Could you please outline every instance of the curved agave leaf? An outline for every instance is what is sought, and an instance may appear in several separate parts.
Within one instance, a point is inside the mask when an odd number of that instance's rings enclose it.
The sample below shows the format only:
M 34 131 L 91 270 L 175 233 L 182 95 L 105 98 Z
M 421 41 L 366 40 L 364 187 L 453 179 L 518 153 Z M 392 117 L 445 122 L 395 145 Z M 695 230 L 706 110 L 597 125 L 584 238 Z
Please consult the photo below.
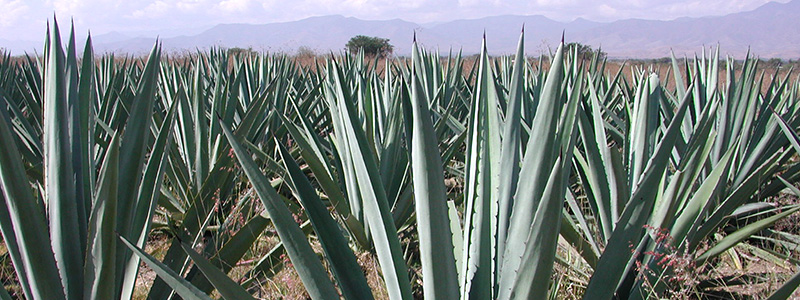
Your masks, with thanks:
M 179 243 L 183 249 L 190 257 L 195 264 L 223 297 L 225 299 L 255 299 L 240 285 L 235 282 L 200 254 L 196 252 L 184 243 Z
M 575 123 L 580 93 L 578 91 L 583 88 L 582 76 L 578 75 L 577 79 L 573 83 L 572 90 L 568 92 L 569 97 L 560 115 L 556 140 L 558 154 L 551 173 L 534 217 L 525 251 L 521 261 L 519 274 L 514 283 L 510 294 L 512 299 L 535 299 L 547 297 L 547 289 L 543 288 L 549 284 L 553 269 L 560 232 L 560 228 L 553 228 L 553 230 L 545 230 L 551 223 L 560 225 L 563 209 L 563 204 L 570 174 L 573 150 L 576 142 Z
M 411 81 L 413 122 L 412 141 L 410 149 L 414 191 L 414 199 L 420 246 L 419 247 L 423 276 L 423 288 L 426 299 L 458 299 L 459 295 L 455 256 L 453 252 L 453 240 L 447 206 L 447 200 L 444 182 L 444 173 L 430 113 L 428 100 L 422 91 L 420 76 L 422 65 L 420 61 L 420 55 L 416 43 L 412 47 L 412 77 Z
M 116 268 L 117 245 L 116 228 L 117 202 L 118 204 L 117 190 L 119 167 L 119 135 L 115 134 L 110 143 L 102 166 L 99 174 L 97 192 L 93 202 L 89 225 L 89 245 L 88 243 L 85 271 L 86 299 L 113 299 L 116 295 L 116 273 L 121 271 Z
M 50 44 L 45 72 L 44 89 L 44 140 L 45 196 L 49 218 L 50 240 L 66 296 L 71 299 L 83 299 L 83 282 L 82 269 L 84 262 L 82 246 L 86 239 L 81 240 L 80 232 L 87 229 L 80 229 L 78 209 L 75 193 L 75 187 L 69 131 L 68 102 L 65 59 L 58 24 L 54 20 L 53 31 L 50 37 Z
M 561 210 L 551 211 L 553 202 L 563 203 L 563 197 L 544 198 L 544 191 L 557 182 L 550 182 L 549 178 L 562 181 L 562 177 L 551 174 L 562 165 L 556 165 L 561 149 L 562 141 L 558 139 L 558 127 L 563 106 L 562 89 L 564 66 L 564 44 L 561 43 L 552 60 L 551 68 L 541 92 L 539 104 L 536 110 L 520 172 L 520 178 L 530 178 L 530 183 L 518 186 L 512 211 L 506 241 L 497 241 L 506 243 L 502 266 L 499 270 L 498 291 L 498 299 L 509 299 L 515 297 L 515 283 L 525 260 L 532 262 L 540 260 L 545 264 L 540 267 L 550 273 L 546 265 L 552 263 L 555 257 L 550 257 L 550 251 L 543 252 L 532 258 L 526 258 L 526 253 L 536 248 L 556 250 L 555 240 L 545 245 L 535 245 L 529 239 L 534 231 L 540 231 L 542 227 L 532 227 L 536 218 L 556 217 L 555 222 L 547 225 L 560 224 Z M 535 239 L 541 238 L 550 242 L 549 237 L 537 235 Z M 541 219 L 537 222 L 542 226 L 548 223 Z M 546 289 L 540 288 L 543 292 L 540 297 L 546 296 Z M 559 230 L 554 230 L 550 234 L 557 236 Z
M 316 194 L 314 189 L 289 152 L 281 143 L 277 143 L 280 155 L 287 172 L 287 179 L 303 205 L 326 255 L 345 299 L 372 299 L 372 294 L 364 274 L 346 240 L 342 235 L 339 226 L 330 214 L 325 206 Z
M 625 208 L 615 229 L 609 240 L 592 277 L 586 289 L 583 299 L 610 299 L 614 294 L 627 269 L 619 266 L 629 266 L 629 261 L 632 256 L 630 245 L 639 244 L 643 234 L 645 224 L 649 220 L 656 196 L 657 189 L 651 188 L 661 182 L 668 163 L 669 155 L 674 146 L 678 136 L 681 125 L 689 103 L 689 98 L 684 98 L 665 132 L 664 136 L 658 144 L 654 153 L 643 172 L 640 182 L 636 187 L 629 203 Z
M 789 299 L 800 284 L 800 273 L 797 273 L 788 280 L 777 290 L 765 300 L 782 300 Z
M 311 297 L 315 299 L 338 299 L 338 293 L 328 277 L 327 273 L 311 247 L 307 239 L 295 222 L 288 208 L 261 171 L 230 130 L 227 125 L 218 120 L 242 168 L 259 196 L 275 227 L 297 272 Z
M 211 260 L 215 267 L 219 268 L 225 273 L 229 273 L 233 268 L 248 251 L 261 235 L 261 234 L 271 223 L 269 219 L 263 215 L 257 215 L 248 221 L 245 225 L 240 228 L 236 234 L 227 241 Z M 210 294 L 214 287 L 204 276 L 194 276 L 193 272 L 198 272 L 193 269 L 187 277 L 192 278 L 191 283 L 199 289 Z M 250 286 L 246 282 L 242 286 Z M 251 271 L 248 275 L 252 275 Z
M 132 218 L 131 233 L 132 239 L 136 238 L 136 245 L 139 247 L 144 247 L 150 233 L 151 223 L 153 219 L 153 215 L 162 186 L 163 176 L 167 163 L 167 148 L 171 145 L 172 129 L 175 122 L 175 118 L 178 102 L 174 102 L 161 125 L 144 171 L 144 175 L 138 193 L 138 200 L 134 207 Z M 131 256 L 124 268 L 119 270 L 124 273 L 121 294 L 121 299 L 129 299 L 133 294 L 139 268 L 139 258 Z
M 766 228 L 778 221 L 800 210 L 800 206 L 795 206 L 772 216 L 747 225 L 726 236 L 716 244 L 694 260 L 701 265 L 709 259 L 717 256 L 744 240 L 750 237 L 757 232 Z
M 369 232 L 372 236 L 379 261 L 390 298 L 394 300 L 405 299 L 411 299 L 411 287 L 407 267 L 403 258 L 395 224 L 391 214 L 384 186 L 379 175 L 379 169 L 373 152 L 369 149 L 368 142 L 355 110 L 354 105 L 349 98 L 345 98 L 341 82 L 343 75 L 339 69 L 331 71 L 334 81 L 339 83 L 329 88 L 334 89 L 337 96 L 329 101 L 334 119 L 339 118 L 337 132 L 342 142 L 343 151 L 348 151 L 349 162 L 353 177 L 357 176 L 358 188 L 352 193 L 348 193 L 349 198 L 360 194 L 364 211 L 364 218 L 370 227 Z
M 192 285 L 179 274 L 168 267 L 153 257 L 131 243 L 123 237 L 119 236 L 122 243 L 143 261 L 167 284 L 179 295 L 184 299 L 191 300 L 211 300 L 210 297 Z
M 133 219 L 137 211 L 136 207 L 138 202 L 151 200 L 139 198 L 138 190 L 143 180 L 143 171 L 146 167 L 147 148 L 150 135 L 150 128 L 154 107 L 161 53 L 160 44 L 157 42 L 151 51 L 140 77 L 129 116 L 124 124 L 125 128 L 121 135 L 121 142 L 119 168 L 123 171 L 119 173 L 117 217 L 117 232 L 126 238 L 139 240 L 139 236 L 132 236 L 132 232 L 139 229 L 132 228 L 133 224 L 140 222 Z M 118 245 L 117 254 L 117 267 L 120 271 L 127 265 L 132 254 L 122 245 Z M 116 282 L 121 283 L 125 281 L 125 272 L 116 272 Z M 118 117 L 116 121 L 120 121 Z
M 333 179 L 333 176 L 330 171 L 331 167 L 326 157 L 322 152 L 318 140 L 314 137 L 304 116 L 299 116 L 303 125 L 304 133 L 299 130 L 298 125 L 291 123 L 285 116 L 280 115 L 285 127 L 292 137 L 294 142 L 297 143 L 302 158 L 312 171 L 316 180 L 328 198 L 335 210 L 343 221 L 357 243 L 363 247 L 369 244 L 369 243 L 363 231 L 363 225 L 355 218 L 351 212 L 350 206 L 340 188 Z
M 0 218 L 4 239 L 11 242 L 8 248 L 27 298 L 39 300 L 50 299 L 66 299 L 55 258 L 49 240 L 47 221 L 43 213 L 44 208 L 39 205 L 32 193 L 19 150 L 14 146 L 9 146 L 0 151 L 0 181 L 4 198 L 4 212 Z M 10 126 L 11 120 L 5 109 L 0 109 L 0 142 L 5 145 L 14 145 Z

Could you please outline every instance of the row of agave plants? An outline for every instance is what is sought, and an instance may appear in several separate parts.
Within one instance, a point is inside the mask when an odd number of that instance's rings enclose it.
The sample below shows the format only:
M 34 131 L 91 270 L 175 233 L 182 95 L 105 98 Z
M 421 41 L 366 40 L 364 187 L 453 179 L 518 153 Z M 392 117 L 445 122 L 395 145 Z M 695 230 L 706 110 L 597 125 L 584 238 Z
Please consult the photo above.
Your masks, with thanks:
M 718 54 L 674 62 L 665 78 L 650 69 L 630 68 L 629 75 L 607 72 L 604 61 L 580 59 L 562 45 L 549 57 L 533 64 L 523 58 L 523 33 L 516 55 L 490 59 L 485 51 L 473 62 L 426 52 L 414 45 L 411 58 L 380 62 L 345 54 L 305 66 L 281 55 L 231 55 L 220 49 L 180 58 L 163 57 L 158 43 L 146 59 L 94 55 L 90 38 L 79 55 L 73 33 L 65 44 L 55 22 L 42 57 L 1 58 L 0 69 L 0 230 L 19 285 L 17 295 L 0 288 L 0 299 L 132 299 L 142 262 L 159 275 L 146 295 L 150 299 L 208 299 L 215 289 L 223 299 L 252 299 L 258 284 L 282 268 L 293 267 L 311 299 L 373 299 L 373 292 L 355 255 L 370 251 L 377 259 L 388 299 L 540 299 L 561 297 L 559 285 L 576 285 L 585 299 L 645 299 L 668 296 L 687 287 L 670 280 L 690 267 L 703 272 L 715 267 L 723 254 L 754 241 L 773 247 L 751 247 L 763 255 L 796 264 L 799 236 L 771 226 L 800 210 L 799 205 L 773 202 L 784 191 L 800 194 L 791 184 L 800 180 L 798 99 L 799 85 L 788 76 L 765 78 L 754 59 L 720 61 Z M 155 230 L 168 233 L 168 249 L 160 260 L 142 250 Z M 788 299 L 800 282 L 796 274 L 772 294 L 771 299 Z M 280 242 L 266 252 L 252 250 L 269 233 L 276 233 Z M 553 275 L 555 269 L 569 269 L 566 282 Z M 233 279 L 230 271 L 237 265 L 243 268 Z M 700 287 L 689 287 L 702 298 Z

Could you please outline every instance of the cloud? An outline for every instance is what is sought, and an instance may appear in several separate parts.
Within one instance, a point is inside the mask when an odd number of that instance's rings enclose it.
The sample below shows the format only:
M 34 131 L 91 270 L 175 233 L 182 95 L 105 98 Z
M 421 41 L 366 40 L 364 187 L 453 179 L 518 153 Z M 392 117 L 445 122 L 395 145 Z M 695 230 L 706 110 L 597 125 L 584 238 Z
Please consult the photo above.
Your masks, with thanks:
M 182 0 L 176 2 L 175 6 L 179 11 L 184 12 L 202 12 L 204 8 L 209 8 L 209 5 L 216 1 L 194 0 Z
M 716 15 L 722 15 L 755 9 L 755 8 L 771 1 L 767 0 L 674 0 L 670 1 L 648 0 L 618 0 L 614 1 L 605 1 L 605 3 L 595 3 L 584 7 L 588 8 L 582 11 L 582 17 L 604 21 L 628 18 L 640 18 L 647 19 L 666 20 L 684 17 L 698 17 Z M 778 2 L 785 2 L 789 0 L 781 0 Z
M 28 6 L 21 0 L 0 0 L 0 9 L 3 13 L 3 18 L 0 18 L 0 27 L 8 27 L 16 23 L 28 10 Z
M 66 14 L 68 15 L 73 14 L 78 11 L 82 4 L 86 4 L 86 1 L 74 0 L 54 0 L 51 4 L 54 11 L 61 14 Z
M 335 14 L 373 20 L 399 18 L 414 22 L 426 23 L 509 14 L 543 15 L 555 19 L 565 21 L 580 17 L 598 21 L 608 21 L 625 18 L 672 19 L 684 16 L 696 17 L 708 15 L 718 15 L 753 9 L 769 0 L 604 0 L 600 1 L 584 0 L 343 0 L 301 0 L 289 1 L 267 0 L 43 0 L 36 1 L 18 0 L 0 0 L 0 8 L 5 14 L 0 20 L 0 37 L 9 37 L 13 35 L 26 36 L 43 32 L 46 20 L 55 12 L 62 18 L 73 17 L 78 31 L 91 29 L 96 33 L 115 31 L 148 31 L 181 28 L 203 28 L 222 23 L 263 23 L 298 20 L 309 17 Z
M 168 11 L 173 7 L 169 4 L 164 1 L 159 0 L 152 3 L 142 9 L 131 12 L 130 16 L 137 19 L 157 17 L 161 17 Z
M 137 19 L 155 19 L 167 16 L 171 18 L 183 14 L 205 15 L 213 11 L 216 11 L 217 5 L 217 1 L 199 0 L 189 0 L 171 1 L 157 0 L 140 9 L 135 10 L 127 16 Z M 235 2 L 241 2 L 243 1 L 230 0 L 221 2 L 228 5 Z M 185 22 L 191 19 L 184 19 Z
M 226 0 L 221 2 L 217 5 L 222 11 L 230 13 L 242 13 L 247 11 L 252 8 L 253 4 L 253 0 Z

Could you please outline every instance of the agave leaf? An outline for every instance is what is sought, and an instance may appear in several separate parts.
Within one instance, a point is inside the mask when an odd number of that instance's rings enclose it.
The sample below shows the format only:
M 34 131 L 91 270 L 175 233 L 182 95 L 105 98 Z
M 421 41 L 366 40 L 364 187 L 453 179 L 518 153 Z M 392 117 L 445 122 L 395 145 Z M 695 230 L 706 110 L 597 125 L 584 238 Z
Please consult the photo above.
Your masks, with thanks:
M 778 121 L 778 124 L 786 137 L 790 142 L 790 143 L 796 152 L 800 153 L 800 138 L 797 134 L 792 128 L 778 113 L 773 110 L 771 110 L 773 118 Z
M 727 173 L 734 150 L 730 149 L 714 168 L 712 172 L 706 178 L 680 213 L 677 219 L 672 226 L 671 234 L 676 245 L 680 245 L 686 237 L 690 228 L 699 224 L 705 204 L 711 201 L 719 188 L 720 184 L 725 182 L 721 180 L 723 175 Z
M 673 51 L 670 51 L 670 55 L 672 65 L 672 69 L 676 87 L 677 96 L 681 99 L 685 96 L 686 90 L 686 84 L 681 72 L 681 69 L 678 64 L 678 60 L 676 59 Z
M 45 72 L 44 89 L 44 136 L 45 196 L 48 210 L 50 234 L 50 240 L 66 296 L 71 299 L 79 299 L 83 297 L 83 283 L 82 268 L 84 261 L 80 231 L 85 232 L 86 228 L 80 229 L 77 201 L 75 197 L 75 187 L 69 131 L 68 102 L 65 59 L 58 24 L 54 21 L 54 30 L 50 37 L 50 45 Z
M 122 242 L 128 248 L 143 261 L 168 285 L 179 295 L 184 299 L 189 300 L 211 300 L 210 297 L 192 285 L 179 274 L 131 243 L 120 235 L 119 238 Z
M 120 168 L 118 189 L 117 224 L 117 232 L 128 239 L 140 238 L 131 236 L 133 221 L 133 216 L 138 198 L 137 190 L 143 179 L 142 172 L 145 167 L 145 162 L 150 131 L 150 123 L 152 119 L 154 102 L 161 54 L 160 46 L 157 42 L 152 49 L 139 80 L 135 97 L 121 139 L 119 168 Z M 123 269 L 128 262 L 131 254 L 123 245 L 118 245 L 117 254 L 117 269 Z M 116 283 L 121 284 L 124 280 L 125 272 L 116 272 Z
M 301 133 L 296 125 L 287 120 L 283 115 L 280 115 L 285 127 L 291 135 L 298 146 L 303 159 L 312 171 L 320 186 L 327 196 L 336 211 L 354 235 L 354 239 L 361 245 L 368 244 L 366 237 L 361 234 L 357 234 L 364 230 L 358 230 L 358 227 L 363 227 L 355 218 L 352 214 L 348 202 L 339 186 L 334 182 L 332 174 L 330 172 L 330 165 L 321 151 L 317 140 L 309 136 L 310 131 L 304 120 L 304 127 L 306 134 Z M 304 117 L 300 116 L 301 120 Z
M 144 247 L 150 232 L 151 223 L 157 202 L 161 193 L 164 170 L 167 164 L 167 148 L 171 145 L 172 129 L 175 119 L 178 102 L 173 102 L 161 126 L 146 165 L 143 178 L 139 190 L 139 201 L 135 204 L 132 219 L 131 232 L 131 236 L 136 238 L 136 243 L 137 247 Z M 123 272 L 122 298 L 127 299 L 132 296 L 138 271 L 139 260 L 138 257 L 131 256 L 124 268 L 118 271 Z
M 557 50 L 553 58 L 550 70 L 541 93 L 538 107 L 531 127 L 531 131 L 520 172 L 520 178 L 529 178 L 529 183 L 522 185 L 518 185 L 511 215 L 506 241 L 498 241 L 498 243 L 506 242 L 506 246 L 498 281 L 499 289 L 498 299 L 508 299 L 511 295 L 513 284 L 517 279 L 524 255 L 527 250 L 528 238 L 531 231 L 538 229 L 531 227 L 539 207 L 550 207 L 539 202 L 561 201 L 564 199 L 546 199 L 542 196 L 547 186 L 552 171 L 561 167 L 555 164 L 561 144 L 557 139 L 557 129 L 563 105 L 561 94 L 564 66 L 564 44 L 562 43 Z
M 303 205 L 332 268 L 343 295 L 347 299 L 372 299 L 371 292 L 365 276 L 357 262 L 356 258 L 340 231 L 339 227 L 315 192 L 315 190 L 287 150 L 281 143 L 277 143 L 280 155 L 287 172 L 287 179 L 292 187 L 294 192 Z
M 228 66 L 228 58 L 221 56 L 216 60 L 217 64 L 215 65 L 214 76 L 215 82 L 212 96 L 210 100 L 210 108 L 211 114 L 222 116 L 226 115 L 223 109 L 225 105 L 235 105 L 237 102 L 227 97 L 230 80 L 236 80 L 236 76 L 227 76 Z M 211 122 L 206 129 L 208 137 L 206 141 L 209 157 L 209 166 L 215 165 L 215 160 L 219 155 L 224 144 L 219 142 L 223 135 L 217 122 Z M 224 121 L 231 123 L 229 118 L 223 117 Z
M 658 189 L 652 188 L 661 182 L 669 159 L 669 155 L 677 139 L 689 102 L 688 97 L 683 99 L 678 109 L 665 132 L 664 136 L 657 146 L 653 156 L 648 162 L 640 181 L 633 193 L 629 202 L 619 220 L 596 267 L 595 272 L 590 281 L 583 299 L 608 299 L 613 296 L 623 276 L 627 272 L 626 268 L 620 268 L 620 266 L 626 266 L 633 255 L 629 249 L 630 245 L 639 244 L 643 234 L 644 226 L 650 217 Z
M 611 236 L 616 219 L 618 221 L 621 205 L 624 201 L 618 191 L 616 174 L 615 170 L 621 169 L 620 165 L 615 165 L 612 156 L 605 131 L 606 123 L 603 118 L 598 92 L 593 85 L 589 85 L 592 120 L 592 124 L 582 113 L 578 119 L 587 158 L 588 168 L 584 168 L 587 178 L 587 184 L 591 189 L 594 206 L 598 214 L 604 240 Z M 594 135 L 589 128 L 593 128 Z
M 521 154 L 521 138 L 522 104 L 526 101 L 525 76 L 527 66 L 524 51 L 524 27 L 518 43 L 517 51 L 515 56 L 506 113 L 502 136 L 502 140 L 499 173 L 500 171 L 496 200 L 498 204 L 497 213 L 497 224 L 494 228 L 496 237 L 494 241 L 496 248 L 493 276 L 497 276 L 501 260 L 496 258 L 505 252 L 505 243 L 509 221 L 513 204 L 513 194 L 516 190 L 519 178 Z
M 214 286 L 224 299 L 255 299 L 240 285 L 235 282 L 200 254 L 196 252 L 184 243 L 179 243 L 183 249 L 190 257 L 195 264 L 205 276 Z
M 11 296 L 8 292 L 3 286 L 1 289 L 0 287 L 0 299 L 5 300 L 12 300 Z
M 95 174 L 89 166 L 94 165 L 94 159 L 93 155 L 95 146 L 92 139 L 95 135 L 94 117 L 93 119 L 96 98 L 95 77 L 95 63 L 91 35 L 89 35 L 84 46 L 80 76 L 80 80 L 78 88 L 77 106 L 72 109 L 77 112 L 77 125 L 73 126 L 81 133 L 80 138 L 76 140 L 73 146 L 73 156 L 77 158 L 74 162 L 75 167 L 80 165 L 80 174 L 76 169 L 76 177 L 81 177 L 85 196 L 83 205 L 88 217 L 92 198 L 94 191 Z
M 789 299 L 800 284 L 800 273 L 797 273 L 788 280 L 779 288 L 773 294 L 769 296 L 766 300 L 782 300 Z
M 761 230 L 790 215 L 800 210 L 800 206 L 795 206 L 772 216 L 749 224 L 726 236 L 716 244 L 694 260 L 699 264 L 705 263 L 709 259 L 715 257 Z
M 270 217 L 278 233 L 297 272 L 311 297 L 315 299 L 333 299 L 338 298 L 338 293 L 328 277 L 327 273 L 311 247 L 305 236 L 295 222 L 288 208 L 264 175 L 255 164 L 250 156 L 241 145 L 225 123 L 218 120 L 245 173 L 256 191 Z
M 576 249 L 593 268 L 600 255 L 600 247 L 597 241 L 591 239 L 594 235 L 588 224 L 587 220 L 588 214 L 580 213 L 581 209 L 575 198 L 574 191 L 569 190 L 565 193 L 567 205 L 573 213 L 569 218 L 562 220 L 562 236 L 568 237 L 564 232 L 564 224 L 569 223 L 571 227 L 577 227 L 574 230 L 580 229 L 584 237 L 579 236 L 575 233 L 576 237 L 581 239 L 588 243 L 588 247 L 581 246 Z M 577 159 L 580 156 L 573 154 L 573 157 Z M 578 242 L 579 245 L 583 245 L 585 242 Z M 571 218 L 575 218 L 577 220 L 571 220 Z M 591 254 L 584 252 L 588 252 L 591 251 Z M 566 218 L 567 215 L 563 216 Z
M 103 163 L 99 173 L 97 190 L 89 220 L 89 245 L 88 243 L 86 265 L 84 269 L 86 299 L 111 299 L 116 297 L 115 283 L 116 273 L 123 270 L 117 270 L 116 265 L 117 238 L 115 233 L 116 227 L 117 193 L 117 184 L 119 169 L 119 135 L 115 134 L 110 143 Z
M 559 237 L 560 213 L 564 190 L 564 185 L 561 180 L 563 176 L 564 168 L 560 157 L 558 157 L 554 168 L 548 179 L 549 184 L 545 187 L 540 204 L 538 208 L 532 224 L 530 234 L 525 245 L 526 250 L 521 260 L 518 274 L 510 289 L 510 293 L 502 293 L 510 287 L 501 286 L 500 299 L 543 299 L 547 293 L 547 287 L 549 283 L 555 258 L 558 238 Z M 555 223 L 556 228 L 548 229 Z
M 194 74 L 192 87 L 193 91 L 191 102 L 192 115 L 194 127 L 195 147 L 195 154 L 193 164 L 194 170 L 193 174 L 195 179 L 195 185 L 199 187 L 203 185 L 205 178 L 209 171 L 208 143 L 210 139 L 208 135 L 208 127 L 206 115 L 206 107 L 205 85 L 203 81 L 204 74 L 200 74 L 204 69 L 196 66 Z
M 464 260 L 463 255 L 463 248 L 464 244 L 462 232 L 461 222 L 458 210 L 453 200 L 449 200 L 447 203 L 451 230 L 453 233 L 454 256 L 456 263 L 457 272 L 460 278 L 462 277 L 463 271 Z M 459 284 L 461 283 L 459 280 Z
M 72 163 L 74 183 L 74 195 L 75 199 L 77 230 L 81 253 L 85 253 L 87 246 L 87 232 L 89 215 L 87 205 L 90 205 L 91 199 L 91 168 L 94 164 L 89 162 L 88 152 L 83 151 L 89 145 L 88 138 L 83 138 L 88 132 L 88 127 L 81 127 L 81 119 L 84 119 L 84 113 L 88 119 L 88 108 L 84 108 L 92 103 L 82 103 L 78 93 L 79 89 L 78 67 L 75 38 L 74 23 L 70 28 L 70 35 L 66 51 L 65 75 L 67 111 L 70 139 L 69 143 L 71 147 L 70 151 Z
M 416 42 L 412 47 L 413 72 L 411 85 L 412 95 L 413 126 L 411 150 L 411 161 L 414 189 L 414 199 L 420 246 L 420 254 L 423 276 L 423 289 L 426 298 L 435 299 L 458 299 L 459 295 L 455 256 L 452 251 L 442 251 L 438 249 L 453 249 L 453 240 L 447 208 L 447 202 L 441 158 L 430 114 L 428 100 L 422 92 L 421 83 L 417 73 L 422 66 L 420 60 Z
M 480 59 L 477 83 L 472 99 L 467 132 L 468 139 L 465 163 L 467 164 L 465 172 L 465 196 L 464 251 L 463 271 L 461 280 L 462 298 L 490 298 L 493 292 L 492 287 L 494 279 L 492 271 L 492 222 L 492 197 L 496 189 L 499 161 L 497 147 L 500 141 L 497 102 L 497 92 L 493 83 L 494 75 L 489 65 L 485 39 L 484 38 Z
M 374 153 L 369 149 L 364 132 L 361 126 L 352 103 L 349 99 L 345 99 L 341 84 L 335 86 L 338 96 L 334 101 L 338 102 L 335 117 L 341 118 L 338 132 L 342 135 L 342 141 L 347 150 L 351 159 L 353 175 L 357 175 L 358 185 L 357 194 L 360 194 L 363 201 L 364 216 L 371 228 L 369 231 L 372 236 L 379 261 L 390 298 L 394 300 L 411 298 L 411 290 L 407 267 L 402 256 L 396 227 L 392 218 L 384 187 L 379 177 L 379 172 Z M 334 73 L 334 80 L 339 81 L 342 76 L 341 72 L 337 71 Z
M 781 176 L 777 176 L 777 177 L 781 183 L 793 193 L 796 195 L 800 195 L 800 190 L 788 181 L 786 180 Z
M 731 214 L 737 208 L 748 201 L 761 185 L 764 177 L 779 159 L 780 153 L 775 153 L 760 167 L 753 172 L 742 184 L 737 187 L 718 205 L 712 206 L 715 203 L 708 203 L 706 209 L 710 214 L 702 224 L 695 224 L 689 232 L 687 239 L 689 239 L 688 249 L 696 249 L 700 242 L 714 232 L 727 216 Z
M 332 120 L 333 137 L 329 138 L 331 142 L 331 148 L 338 160 L 332 161 L 335 167 L 340 170 L 339 175 L 344 184 L 342 191 L 348 202 L 351 214 L 358 220 L 364 224 L 364 229 L 368 231 L 368 224 L 365 220 L 364 210 L 353 164 L 350 146 L 347 132 L 344 126 L 346 119 L 341 112 L 341 108 L 337 102 L 338 97 L 344 97 L 345 92 L 338 85 L 334 86 L 325 85 L 327 93 L 325 93 Z M 330 69 L 328 73 L 329 78 L 333 78 L 338 80 L 338 73 Z M 305 128 L 308 135 L 310 128 Z
M 647 160 L 651 157 L 655 150 L 655 143 L 656 133 L 658 129 L 659 107 L 661 92 L 659 78 L 657 74 L 651 74 L 639 87 L 638 94 L 634 101 L 634 110 L 630 133 L 630 145 L 629 168 L 628 180 L 633 187 L 639 184 L 647 164 Z
M 4 198 L 3 211 L 0 218 L 0 225 L 11 256 L 14 261 L 18 276 L 28 299 L 66 299 L 53 252 L 49 239 L 47 221 L 43 212 L 44 208 L 38 205 L 32 193 L 19 151 L 16 146 L 9 146 L 0 151 L 0 181 Z M 14 145 L 10 126 L 11 122 L 6 109 L 0 109 L 0 141 L 5 145 Z
M 567 103 L 560 115 L 556 141 L 557 149 L 560 153 L 554 165 L 533 220 L 520 267 L 520 272 L 511 290 L 510 297 L 516 299 L 536 299 L 546 297 L 547 291 L 544 287 L 548 285 L 552 274 L 559 237 L 561 220 L 566 189 L 570 175 L 572 155 L 576 141 L 575 124 L 580 92 L 583 87 L 582 75 L 579 74 L 576 79 L 569 94 Z M 551 230 L 544 229 L 553 224 L 558 224 Z

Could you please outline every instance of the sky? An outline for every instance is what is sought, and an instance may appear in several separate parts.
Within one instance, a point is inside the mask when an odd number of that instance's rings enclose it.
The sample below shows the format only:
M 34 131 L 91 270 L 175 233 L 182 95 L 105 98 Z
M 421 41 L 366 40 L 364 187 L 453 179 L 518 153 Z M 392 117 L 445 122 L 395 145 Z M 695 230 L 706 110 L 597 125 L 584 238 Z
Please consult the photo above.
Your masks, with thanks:
M 527 15 L 544 15 L 554 20 L 568 21 L 579 18 L 597 21 L 609 21 L 631 18 L 666 20 L 682 17 L 695 17 L 722 15 L 754 9 L 770 1 L 766 0 L 508 0 L 348 0 L 341 1 L 325 0 L 297 0 L 293 1 L 265 0 L 0 0 L 0 10 L 4 16 L 0 20 L 0 39 L 38 41 L 44 35 L 48 21 L 56 14 L 62 27 L 72 19 L 78 33 L 91 31 L 93 35 L 116 32 L 138 35 L 160 35 L 167 38 L 171 33 L 199 31 L 217 24 L 230 23 L 246 23 L 259 24 L 299 20 L 307 17 L 329 15 L 341 15 L 370 20 L 401 19 L 424 24 L 459 19 L 466 19 L 508 14 Z

